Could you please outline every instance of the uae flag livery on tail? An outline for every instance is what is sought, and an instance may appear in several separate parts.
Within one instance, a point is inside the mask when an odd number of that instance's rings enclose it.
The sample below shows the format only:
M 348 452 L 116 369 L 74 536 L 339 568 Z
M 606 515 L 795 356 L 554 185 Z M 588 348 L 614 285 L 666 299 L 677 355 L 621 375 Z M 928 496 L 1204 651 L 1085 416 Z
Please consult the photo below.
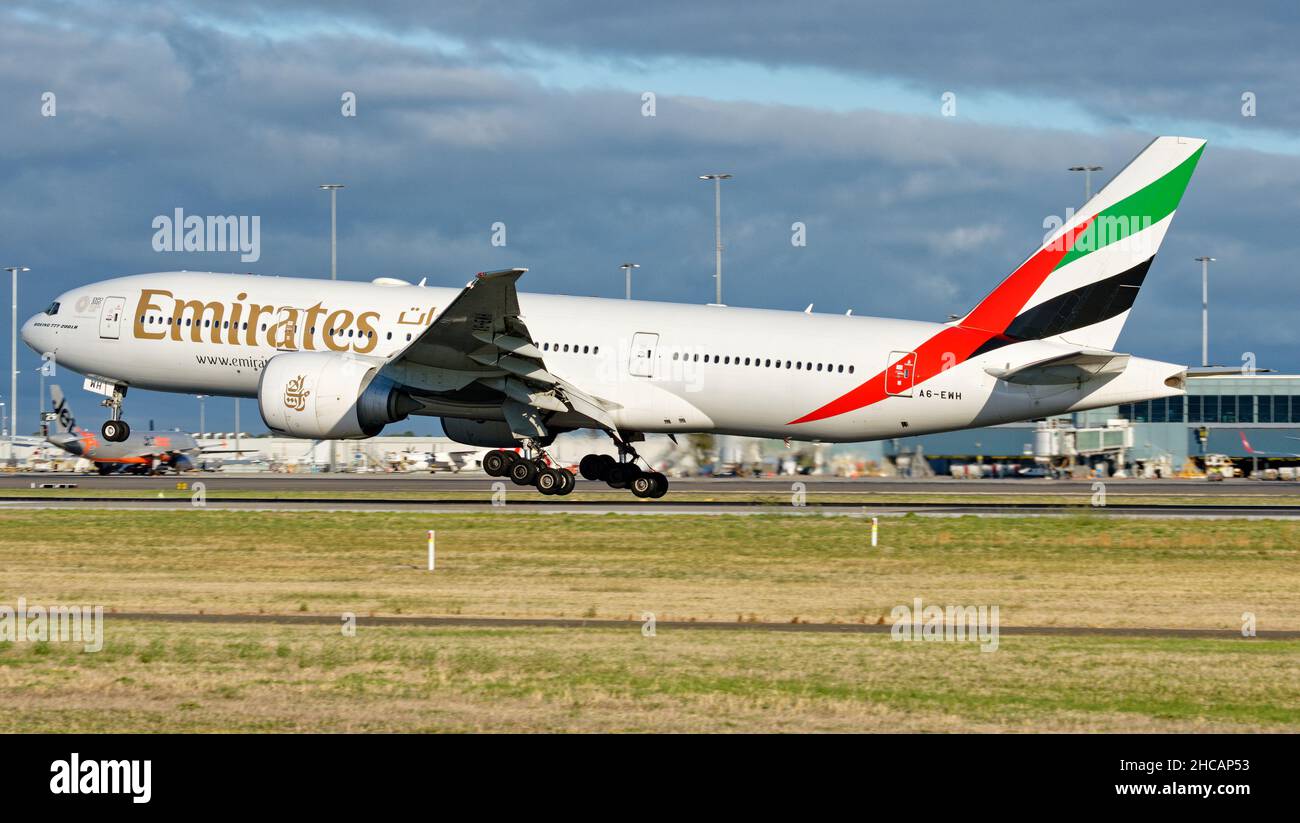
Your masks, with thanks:
M 1155 139 L 1096 195 L 962 319 L 949 324 L 915 350 L 915 385 L 973 357 L 1024 340 L 1043 340 L 1096 350 L 1112 349 L 1203 151 L 1204 139 L 1164 136 Z M 810 423 L 863 408 L 887 398 L 886 376 L 893 362 L 859 386 L 791 423 Z

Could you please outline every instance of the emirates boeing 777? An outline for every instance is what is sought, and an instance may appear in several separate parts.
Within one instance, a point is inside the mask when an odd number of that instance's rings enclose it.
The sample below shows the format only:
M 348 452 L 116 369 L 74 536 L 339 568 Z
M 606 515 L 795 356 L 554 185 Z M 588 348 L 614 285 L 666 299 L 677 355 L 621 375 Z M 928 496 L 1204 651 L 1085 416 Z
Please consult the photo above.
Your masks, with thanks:
M 101 428 L 104 439 L 118 442 L 129 435 L 122 404 L 128 388 L 256 398 L 263 421 L 275 434 L 314 439 L 367 438 L 411 414 L 440 417 L 448 437 L 469 445 L 493 448 L 483 459 L 485 471 L 550 494 L 569 494 L 576 482 L 569 472 L 552 468 L 545 451 L 558 433 L 585 428 L 604 430 L 617 445 L 620 458 L 589 456 L 579 464 L 582 476 L 653 499 L 666 493 L 668 481 L 640 458 L 634 446 L 648 433 L 706 432 L 836 442 L 855 442 L 999 424 L 1183 394 L 1187 367 L 1117 353 L 1115 344 L 1205 145 L 1199 138 L 1158 137 L 966 315 L 945 323 L 740 308 L 518 293 L 523 267 L 480 273 L 461 289 L 427 287 L 385 277 L 368 284 L 233 274 L 166 272 L 109 279 L 65 292 L 22 327 L 23 341 L 103 388 L 111 418 Z

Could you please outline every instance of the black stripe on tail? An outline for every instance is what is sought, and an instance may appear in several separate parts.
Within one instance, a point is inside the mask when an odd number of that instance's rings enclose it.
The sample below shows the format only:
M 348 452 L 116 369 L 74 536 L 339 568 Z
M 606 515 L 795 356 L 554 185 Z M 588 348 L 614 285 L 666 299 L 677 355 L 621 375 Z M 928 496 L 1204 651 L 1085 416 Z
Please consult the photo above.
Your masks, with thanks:
M 1121 273 L 1057 296 L 1023 312 L 1014 319 L 1006 330 L 1005 335 L 1019 340 L 1040 339 L 1061 334 L 1108 320 L 1131 308 L 1155 256 Z
M 1045 338 L 1062 334 L 1108 320 L 1131 308 L 1155 256 L 1121 273 L 1059 295 L 1019 314 L 1009 325 L 1004 334 L 990 339 L 971 355 L 975 356 L 1016 342 Z

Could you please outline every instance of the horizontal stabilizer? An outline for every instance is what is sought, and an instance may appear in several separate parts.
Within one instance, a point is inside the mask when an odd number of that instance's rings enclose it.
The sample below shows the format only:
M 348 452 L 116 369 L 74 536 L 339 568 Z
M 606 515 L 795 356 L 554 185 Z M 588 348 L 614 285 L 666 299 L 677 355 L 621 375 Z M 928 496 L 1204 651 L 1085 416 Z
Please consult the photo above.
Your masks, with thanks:
M 1208 367 L 1189 367 L 1184 374 L 1185 378 L 1201 378 L 1231 376 L 1248 376 L 1252 374 L 1271 373 L 1275 370 L 1261 369 L 1248 370 L 1240 366 L 1230 367 L 1232 366 L 1216 367 L 1210 366 Z
M 1001 380 L 1022 385 L 1057 385 L 1078 383 L 1102 376 L 1122 373 L 1128 364 L 1131 355 L 1099 350 L 1082 350 L 1045 358 L 1023 365 L 985 368 L 987 373 Z

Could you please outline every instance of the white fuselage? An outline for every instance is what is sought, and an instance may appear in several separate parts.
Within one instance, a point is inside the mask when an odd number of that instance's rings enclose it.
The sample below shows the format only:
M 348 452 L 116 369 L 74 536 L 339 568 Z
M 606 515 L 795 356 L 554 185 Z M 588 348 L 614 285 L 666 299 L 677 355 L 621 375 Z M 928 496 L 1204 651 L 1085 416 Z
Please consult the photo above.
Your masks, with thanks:
M 855 391 L 864 398 L 885 369 L 947 328 L 944 324 L 865 317 L 520 293 L 521 318 L 543 355 L 548 372 L 617 407 L 610 413 L 621 430 L 648 432 L 714 432 L 805 440 L 860 441 L 1010 422 L 1182 393 L 1179 366 L 1133 357 L 1122 374 L 1066 386 L 1024 386 L 1001 381 L 985 371 L 1064 350 L 1039 340 L 1016 343 L 958 362 L 912 386 L 904 382 L 866 403 L 844 402 L 842 411 L 810 422 L 792 423 Z M 24 341 L 39 352 L 53 352 L 60 366 L 145 389 L 180 393 L 255 397 L 264 362 L 286 351 L 313 350 L 384 361 L 420 335 L 460 290 L 247 275 L 170 272 L 123 277 L 75 288 L 58 297 L 58 313 L 35 315 L 23 328 Z M 434 405 L 421 413 L 455 416 L 455 411 Z

